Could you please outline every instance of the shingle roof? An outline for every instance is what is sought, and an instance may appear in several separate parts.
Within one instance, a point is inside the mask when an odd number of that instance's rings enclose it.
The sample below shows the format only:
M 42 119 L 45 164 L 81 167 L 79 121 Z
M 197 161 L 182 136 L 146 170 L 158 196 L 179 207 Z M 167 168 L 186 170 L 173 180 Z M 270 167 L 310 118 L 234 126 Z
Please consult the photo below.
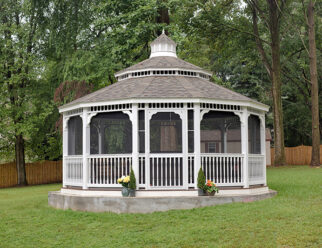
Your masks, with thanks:
M 202 71 L 208 74 L 212 74 L 209 72 L 197 66 L 178 58 L 174 57 L 163 56 L 161 57 L 153 57 L 145 60 L 139 63 L 129 67 L 116 73 L 116 75 L 129 71 L 139 70 L 144 69 L 149 69 L 158 68 L 162 69 L 165 68 L 169 68 L 173 69 L 176 68 L 192 70 Z
M 130 78 L 123 80 L 80 98 L 73 101 L 63 106 L 65 107 L 79 103 L 91 103 L 116 100 L 154 98 L 158 99 L 171 98 L 201 98 L 212 99 L 255 102 L 254 100 L 204 79 L 196 77 L 170 76 L 146 76 L 148 77 Z

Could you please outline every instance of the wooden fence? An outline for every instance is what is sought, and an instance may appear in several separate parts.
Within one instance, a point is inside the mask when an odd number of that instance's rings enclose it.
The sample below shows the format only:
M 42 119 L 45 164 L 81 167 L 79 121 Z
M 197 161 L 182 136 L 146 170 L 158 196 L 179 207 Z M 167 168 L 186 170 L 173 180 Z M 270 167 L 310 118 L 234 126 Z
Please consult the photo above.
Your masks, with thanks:
M 44 184 L 62 182 L 62 161 L 41 161 L 43 162 L 27 163 L 26 166 L 26 176 L 28 185 Z M 17 185 L 17 172 L 15 163 L 11 162 L 13 163 L 0 164 L 0 188 L 11 187 Z
M 290 165 L 308 165 L 311 163 L 311 159 L 312 147 L 310 146 L 305 146 L 301 145 L 303 146 L 291 147 L 286 147 L 285 150 L 286 159 L 286 163 Z M 274 163 L 274 148 L 271 148 L 271 165 L 275 164 Z M 320 145 L 320 164 L 322 164 L 322 145 Z

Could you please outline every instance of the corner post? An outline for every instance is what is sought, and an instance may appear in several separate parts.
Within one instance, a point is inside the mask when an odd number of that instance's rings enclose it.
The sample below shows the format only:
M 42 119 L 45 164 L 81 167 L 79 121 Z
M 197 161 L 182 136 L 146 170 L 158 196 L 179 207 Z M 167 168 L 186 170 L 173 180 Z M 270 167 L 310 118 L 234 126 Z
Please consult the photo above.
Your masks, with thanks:
M 139 152 L 138 133 L 138 105 L 137 103 L 133 103 L 132 106 L 132 150 L 132 168 L 134 172 L 134 173 L 138 183 L 138 181 L 139 177 Z M 137 190 L 138 188 L 138 184 L 137 182 Z
M 83 184 L 82 188 L 84 189 L 88 189 L 88 161 L 87 157 L 89 152 L 88 150 L 89 144 L 89 124 L 87 119 L 88 117 L 88 112 L 87 108 L 83 108 L 82 120 L 83 126 L 82 132 L 83 134 Z
M 63 165 L 62 163 L 63 169 L 63 183 L 62 181 L 63 187 L 66 187 L 66 172 L 67 174 L 66 165 L 66 161 L 65 157 L 68 156 L 68 123 L 69 117 L 65 116 L 65 114 L 63 114 Z
M 146 104 L 147 106 L 145 109 L 145 115 L 144 113 L 145 121 L 144 119 L 145 125 L 145 186 L 146 184 L 145 189 L 149 189 L 150 187 L 150 111 L 148 107 L 148 104 Z
M 244 188 L 249 188 L 249 182 L 248 163 L 248 115 L 249 117 L 247 107 L 243 107 L 242 110 L 241 117 L 240 115 L 241 121 L 241 131 L 242 151 L 243 156 L 244 154 L 243 165 L 243 170 L 244 184 Z
M 195 156 L 194 161 L 194 180 L 196 190 L 197 188 L 197 179 L 198 173 L 201 165 L 200 161 L 201 161 L 200 155 L 201 157 L 200 148 L 200 124 L 201 120 L 200 109 L 200 103 L 194 103 L 194 152 Z
M 183 164 L 183 168 L 182 166 L 183 174 L 183 185 L 184 189 L 188 189 L 188 116 L 187 103 L 184 103 L 184 107 L 182 115 L 182 125 L 183 123 L 182 130 L 182 142 Z
M 261 153 L 263 156 L 263 168 L 264 186 L 268 185 L 267 184 L 266 175 L 266 136 L 265 119 L 265 114 L 259 116 L 260 122 L 260 129 L 261 149 Z

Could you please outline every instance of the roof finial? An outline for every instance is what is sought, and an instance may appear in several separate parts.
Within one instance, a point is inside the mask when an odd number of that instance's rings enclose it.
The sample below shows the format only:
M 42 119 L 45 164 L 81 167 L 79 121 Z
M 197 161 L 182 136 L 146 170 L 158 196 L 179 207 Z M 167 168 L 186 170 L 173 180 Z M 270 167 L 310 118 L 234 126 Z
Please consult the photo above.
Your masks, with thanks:
M 165 31 L 163 27 L 162 32 L 162 34 L 165 34 Z

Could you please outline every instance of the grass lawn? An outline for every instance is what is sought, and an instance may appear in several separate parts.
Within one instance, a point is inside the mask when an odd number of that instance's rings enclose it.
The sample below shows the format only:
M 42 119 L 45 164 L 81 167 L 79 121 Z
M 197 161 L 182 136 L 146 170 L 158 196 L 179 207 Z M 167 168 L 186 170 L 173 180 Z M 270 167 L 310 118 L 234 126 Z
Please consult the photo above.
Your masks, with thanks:
M 239 203 L 189 210 L 178 210 L 148 214 L 131 214 L 93 213 L 57 210 L 47 206 L 47 192 L 60 189 L 58 184 L 5 189 L 0 189 L 0 247 L 117 247 L 279 247 L 322 247 L 322 169 L 297 166 L 282 168 L 269 168 L 267 173 L 269 187 L 278 191 L 278 195 L 273 198 L 257 202 L 245 203 Z

